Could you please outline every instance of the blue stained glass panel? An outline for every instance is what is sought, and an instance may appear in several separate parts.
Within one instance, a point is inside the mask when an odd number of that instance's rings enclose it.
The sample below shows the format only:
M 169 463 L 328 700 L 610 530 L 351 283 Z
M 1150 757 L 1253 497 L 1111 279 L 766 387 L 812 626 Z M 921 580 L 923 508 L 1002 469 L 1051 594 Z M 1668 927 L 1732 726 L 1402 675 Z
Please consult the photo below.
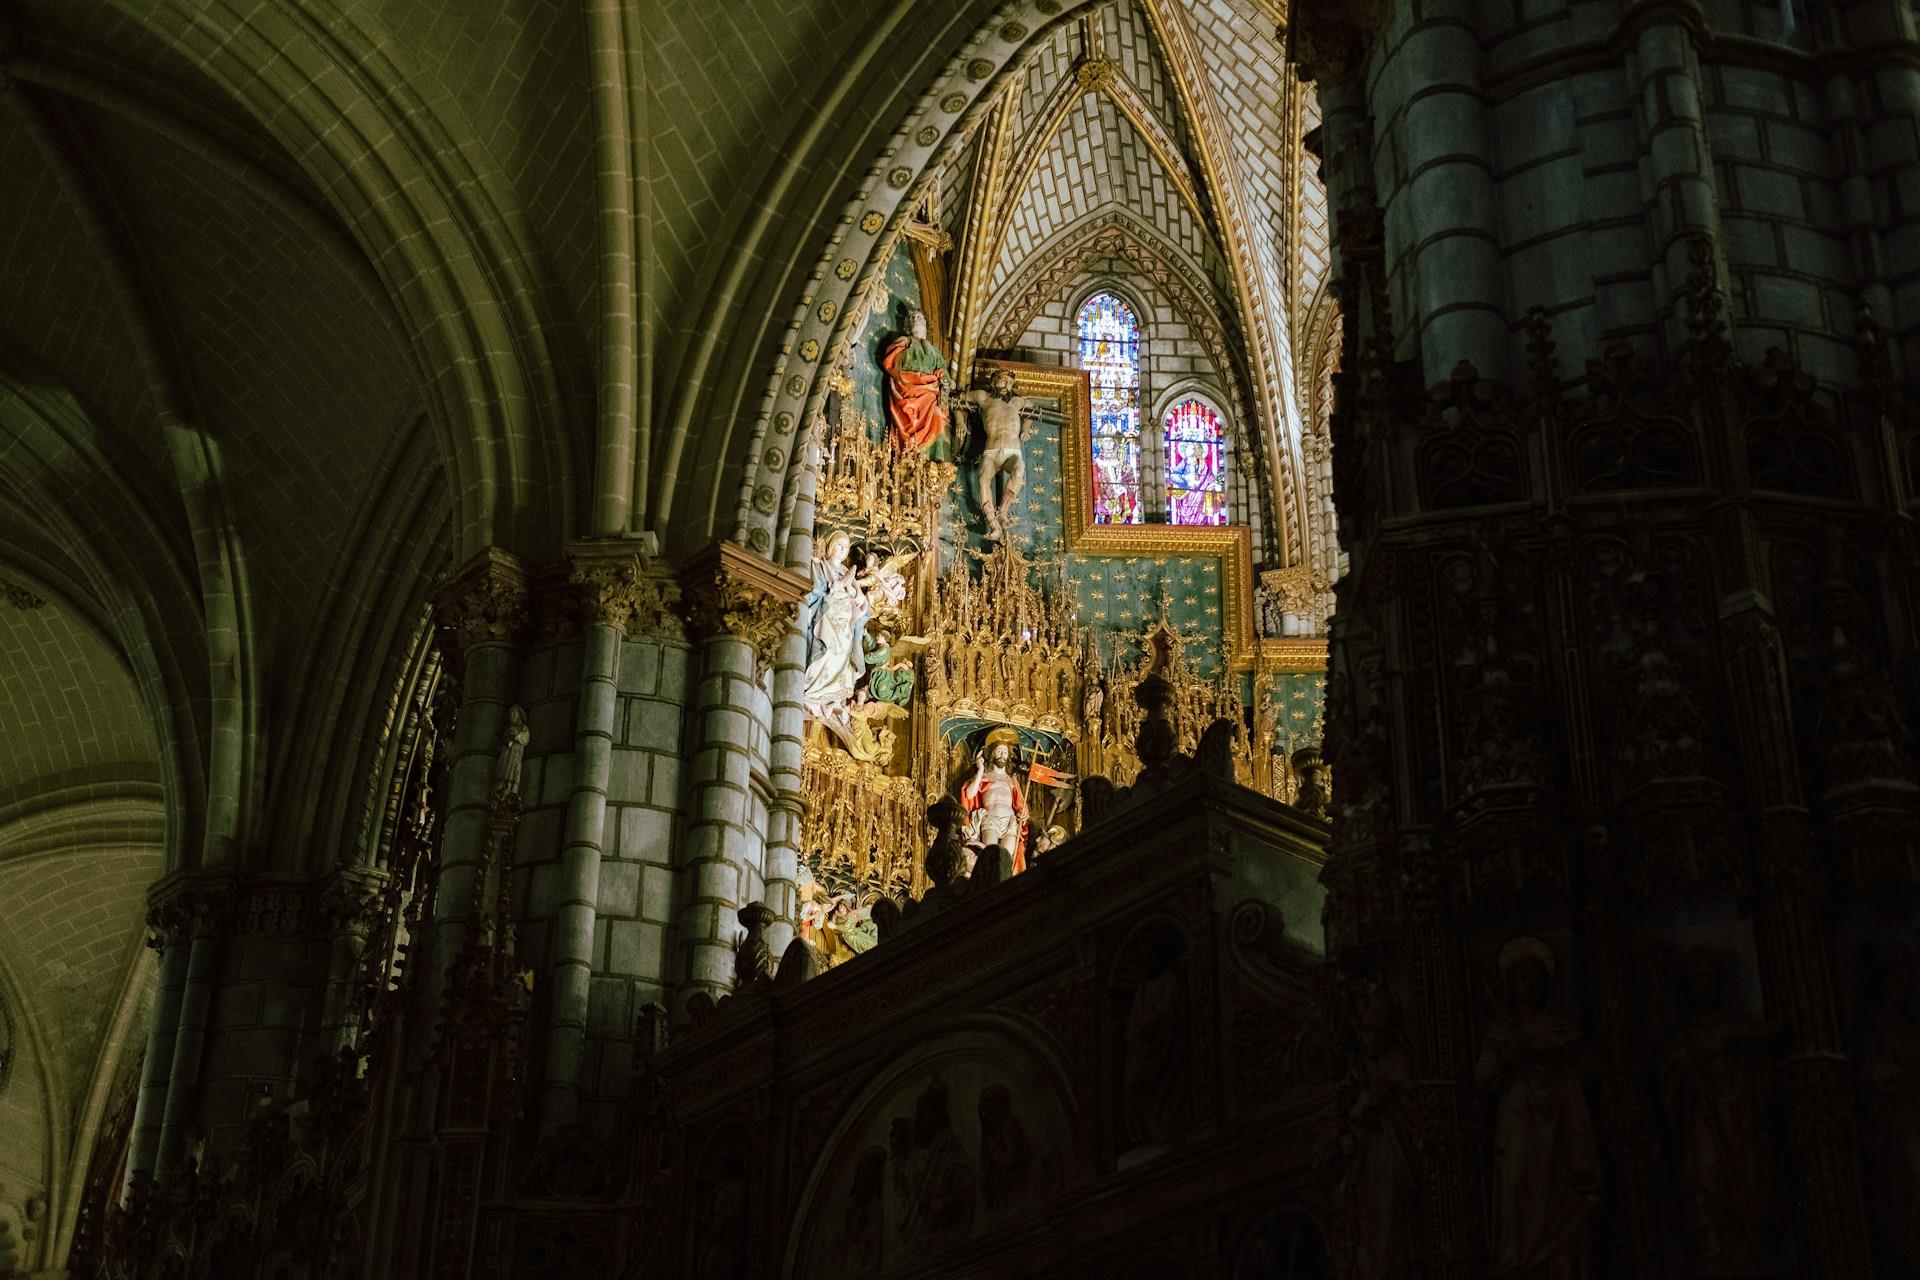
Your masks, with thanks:
M 1169 523 L 1185 525 L 1224 525 L 1228 520 L 1225 479 L 1226 440 L 1224 427 L 1217 413 L 1197 399 L 1188 399 L 1177 404 L 1165 417 L 1165 467 Z
M 1085 301 L 1075 321 L 1082 367 L 1089 373 L 1092 401 L 1090 408 L 1093 478 L 1095 523 L 1139 523 L 1142 519 L 1139 467 L 1139 323 L 1129 306 L 1111 293 L 1099 293 Z

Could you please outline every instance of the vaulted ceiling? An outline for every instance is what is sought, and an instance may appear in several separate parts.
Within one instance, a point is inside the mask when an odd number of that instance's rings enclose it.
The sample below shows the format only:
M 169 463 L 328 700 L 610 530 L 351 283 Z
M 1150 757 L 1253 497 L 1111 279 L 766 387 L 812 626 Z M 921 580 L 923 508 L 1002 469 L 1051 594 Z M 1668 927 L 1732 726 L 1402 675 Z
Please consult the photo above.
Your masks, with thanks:
M 0 986 L 14 1057 L 10 1080 L 0 1087 L 0 1181 L 60 1203 L 57 1186 L 83 1154 L 118 1070 L 122 1046 L 137 1036 L 137 1020 L 152 963 L 143 944 L 144 892 L 161 870 L 164 823 L 158 749 L 130 671 L 101 633 L 61 603 L 0 575 L 0 707 L 6 710 L 0 745 Z
M 1328 245 L 1325 197 L 1313 172 L 1298 163 L 1300 137 L 1316 120 L 1311 92 L 1296 93 L 1286 68 L 1279 8 L 1246 0 L 1109 0 L 1057 25 L 1025 52 L 992 111 L 981 114 L 939 168 L 932 192 L 943 225 L 956 242 L 956 308 L 962 345 L 1004 349 L 1047 302 L 1055 302 L 1123 242 L 1131 265 L 1156 277 L 1155 292 L 1172 294 L 1194 328 L 1204 331 L 1215 378 L 1239 409 L 1237 422 L 1296 532 L 1301 424 L 1292 351 L 1326 276 Z
M 1018 271 L 1074 227 L 1112 208 L 1127 209 L 1178 247 L 1187 264 L 1212 280 L 1222 303 L 1231 306 L 1231 278 L 1209 205 L 1211 192 L 1169 71 L 1143 10 L 1132 0 L 1120 0 L 1062 28 L 1033 52 L 1011 102 L 1011 137 L 989 279 L 989 314 L 994 314 L 998 293 Z

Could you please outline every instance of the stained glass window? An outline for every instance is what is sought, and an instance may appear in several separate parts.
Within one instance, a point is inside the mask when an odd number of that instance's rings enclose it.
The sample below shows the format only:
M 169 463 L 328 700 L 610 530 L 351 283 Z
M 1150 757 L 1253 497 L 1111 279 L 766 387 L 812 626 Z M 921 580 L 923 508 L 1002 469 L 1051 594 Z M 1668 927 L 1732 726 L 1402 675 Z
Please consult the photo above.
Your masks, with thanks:
M 1140 359 L 1140 328 L 1132 309 L 1117 297 L 1103 291 L 1088 299 L 1079 311 L 1076 323 L 1082 367 L 1089 373 L 1091 388 L 1091 447 L 1093 462 L 1093 511 L 1096 524 L 1128 524 L 1141 522 L 1139 375 Z
M 1183 525 L 1222 525 L 1228 522 L 1225 467 L 1226 441 L 1224 426 L 1217 412 L 1200 400 L 1190 398 L 1177 403 L 1165 416 L 1165 469 L 1169 523 Z

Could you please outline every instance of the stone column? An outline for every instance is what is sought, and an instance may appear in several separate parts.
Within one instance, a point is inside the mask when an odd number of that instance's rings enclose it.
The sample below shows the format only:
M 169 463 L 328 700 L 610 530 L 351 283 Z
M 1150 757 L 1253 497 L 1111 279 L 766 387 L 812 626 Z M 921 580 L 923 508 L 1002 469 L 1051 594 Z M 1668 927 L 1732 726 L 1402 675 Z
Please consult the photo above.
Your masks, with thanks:
M 433 610 L 448 656 L 461 681 L 435 881 L 432 928 L 425 957 L 428 979 L 420 984 L 416 1013 L 424 1026 L 438 1021 L 446 980 L 475 909 L 477 883 L 487 847 L 490 797 L 506 709 L 513 699 L 516 663 L 530 623 L 527 577 L 516 557 L 490 547 L 457 572 L 436 597 Z M 413 1052 L 423 1052 L 432 1036 L 409 1036 Z
M 1380 153 L 1376 162 L 1401 181 L 1397 200 L 1387 207 L 1389 258 L 1393 274 L 1407 280 L 1406 323 L 1417 336 L 1417 352 L 1429 382 L 1446 378 L 1458 360 L 1471 361 L 1487 378 L 1507 378 L 1510 344 L 1507 319 L 1507 290 L 1499 240 L 1500 202 L 1493 178 L 1494 157 L 1481 83 L 1483 71 L 1475 0 L 1442 0 L 1413 7 L 1401 14 L 1397 40 L 1376 57 L 1371 101 Z M 1422 210 L 1445 210 L 1445 219 L 1428 218 L 1416 229 Z
M 1828 63 L 1847 77 L 1828 81 L 1828 114 L 1841 140 L 1836 148 L 1849 227 L 1859 253 L 1863 301 L 1874 307 L 1882 326 L 1894 339 L 1896 373 L 1910 380 L 1920 368 L 1920 293 L 1913 282 L 1920 273 L 1920 238 L 1913 225 L 1915 210 L 1907 195 L 1920 177 L 1920 73 L 1912 56 L 1919 22 L 1911 6 L 1898 0 L 1854 0 L 1832 8 L 1837 31 L 1853 51 Z M 1899 211 L 1890 221 L 1886 211 Z
M 386 872 L 360 866 L 339 869 L 320 888 L 319 917 L 329 936 L 328 979 L 322 1014 L 322 1032 L 326 1050 L 337 1050 L 348 1046 L 359 1029 L 360 1000 L 366 995 L 361 989 L 368 938 L 377 918 L 387 880 Z
M 791 632 L 806 583 L 796 575 L 728 543 L 716 544 L 698 557 L 682 576 L 687 630 L 699 645 L 699 673 L 692 703 L 691 771 L 687 796 L 688 826 L 680 855 L 677 889 L 676 1013 L 695 995 L 714 999 L 731 989 L 738 910 L 765 890 L 765 796 L 769 794 L 770 720 L 769 674 L 779 643 Z M 763 825 L 755 828 L 756 806 Z
M 1646 6 L 1635 13 L 1637 23 L 1627 64 L 1638 101 L 1634 104 L 1640 145 L 1642 196 L 1655 250 L 1652 266 L 1656 303 L 1671 343 L 1685 336 L 1682 301 L 1689 279 L 1689 248 L 1700 235 L 1717 245 L 1719 226 L 1712 157 L 1706 133 L 1704 105 L 1694 41 L 1697 28 L 1681 20 L 1687 10 L 1678 6 Z M 1724 263 L 1715 263 L 1716 276 L 1724 275 Z
M 1307 0 L 1291 31 L 1322 92 L 1345 340 L 1331 435 L 1339 534 L 1351 558 L 1334 622 L 1327 719 L 1337 815 L 1325 874 L 1330 982 L 1385 983 L 1405 1024 L 1421 1131 L 1416 1187 L 1389 1187 L 1391 1203 L 1423 1206 L 1406 1260 L 1436 1278 L 1572 1272 L 1640 1277 L 1731 1274 L 1767 1256 L 1818 1278 L 1873 1274 L 1865 1141 L 1854 1112 L 1864 1069 L 1849 1057 L 1873 1028 L 1847 1024 L 1855 951 L 1917 921 L 1915 611 L 1910 602 L 1911 513 L 1898 469 L 1912 465 L 1916 392 L 1837 356 L 1857 286 L 1814 224 L 1862 122 L 1827 132 L 1816 92 L 1846 60 L 1816 47 L 1834 28 L 1791 42 L 1713 29 L 1748 12 L 1655 5 L 1572 18 L 1565 33 L 1495 6 L 1476 6 L 1447 38 L 1471 44 L 1456 60 L 1408 56 L 1431 6 L 1351 7 Z M 1503 289 L 1529 306 L 1505 376 L 1483 377 L 1478 335 L 1427 324 L 1431 300 L 1393 278 L 1423 247 L 1487 233 L 1485 216 L 1421 194 L 1420 166 L 1404 163 L 1416 101 L 1455 96 L 1474 57 L 1499 156 L 1489 174 Z M 1754 1085 L 1752 1103 L 1720 1093 L 1741 1136 L 1723 1141 L 1673 1098 L 1676 1058 Z M 1566 1045 L 1535 1060 L 1580 1139 L 1516 1108 L 1513 1045 L 1549 1030 Z M 1513 1189 L 1527 1144 L 1549 1144 L 1572 1170 L 1557 1207 Z M 1858 196 L 1857 216 L 1896 224 L 1854 237 L 1864 247 L 1913 235 L 1915 214 Z M 1584 135 L 1545 137 L 1527 114 L 1573 110 Z M 1920 55 L 1905 14 L 1890 31 L 1889 61 Z M 1913 155 L 1910 112 L 1879 138 Z M 1460 299 L 1477 301 L 1484 282 L 1468 274 Z M 1776 1146 L 1791 1156 L 1760 1177 Z
M 664 608 L 661 583 L 643 577 L 641 558 L 628 542 L 578 543 L 570 552 L 569 588 L 582 636 L 581 678 L 576 706 L 572 789 L 565 820 L 560 899 L 551 934 L 551 990 L 541 1113 L 544 1132 L 576 1120 L 587 1039 L 601 862 L 607 842 L 608 789 L 615 746 L 622 733 L 618 688 L 622 646 L 630 622 L 639 614 L 655 620 Z
M 207 880 L 182 883 L 178 909 L 185 914 L 186 960 L 155 1168 L 156 1176 L 164 1178 L 189 1154 L 189 1145 L 199 1125 L 197 1106 L 203 1058 L 216 992 L 221 943 L 231 916 L 231 886 L 222 881 Z
M 121 1193 L 123 1201 L 138 1176 L 151 1176 L 156 1170 L 174 1048 L 186 981 L 189 956 L 188 917 L 178 898 L 170 893 L 170 886 L 156 886 L 156 901 L 148 916 L 148 944 L 160 953 L 159 973 L 153 1015 Z
M 775 955 L 781 955 L 794 937 L 798 904 L 796 879 L 807 803 L 802 791 L 805 714 L 800 698 L 803 691 L 807 640 L 798 630 L 790 630 L 779 642 L 773 674 L 773 688 L 768 809 L 763 901 L 777 918 L 767 929 L 767 940 Z

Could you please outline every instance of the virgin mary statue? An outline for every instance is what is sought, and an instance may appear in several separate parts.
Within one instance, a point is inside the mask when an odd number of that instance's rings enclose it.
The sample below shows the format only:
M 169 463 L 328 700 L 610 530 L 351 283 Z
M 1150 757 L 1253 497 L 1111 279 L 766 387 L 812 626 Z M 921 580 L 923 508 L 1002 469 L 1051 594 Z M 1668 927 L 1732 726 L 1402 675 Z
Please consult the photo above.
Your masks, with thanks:
M 843 530 L 829 534 L 822 555 L 813 561 L 813 587 L 801 603 L 800 622 L 809 642 L 802 700 L 808 713 L 824 722 L 844 729 L 848 717 L 846 709 L 865 670 L 863 635 L 869 614 L 867 601 L 857 570 L 849 562 L 851 539 Z

